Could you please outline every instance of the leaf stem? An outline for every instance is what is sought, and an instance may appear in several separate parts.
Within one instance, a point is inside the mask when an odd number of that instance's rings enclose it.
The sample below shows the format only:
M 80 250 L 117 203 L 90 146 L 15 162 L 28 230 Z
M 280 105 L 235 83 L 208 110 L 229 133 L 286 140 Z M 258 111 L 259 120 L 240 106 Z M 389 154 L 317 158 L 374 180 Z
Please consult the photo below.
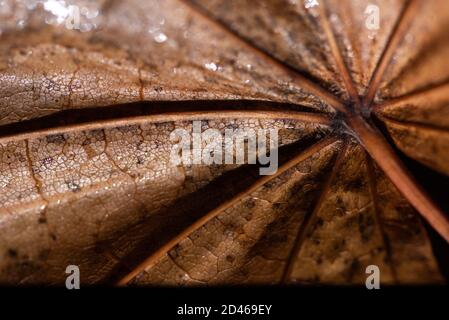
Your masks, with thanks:
M 342 77 L 351 100 L 355 104 L 357 108 L 361 108 L 361 103 L 360 98 L 355 87 L 353 80 L 350 74 L 347 66 L 344 61 L 342 56 L 341 51 L 338 46 L 334 33 L 330 24 L 327 12 L 324 3 L 320 6 L 321 10 L 320 12 L 322 17 L 321 21 L 331 49 L 334 58 L 338 69 Z
M 446 98 L 449 96 L 449 80 L 448 80 L 441 83 L 432 85 L 432 86 L 403 95 L 383 102 L 375 105 L 371 108 L 375 112 L 380 112 L 386 108 L 391 108 L 412 103 L 419 99 L 428 101 L 427 99 L 431 100 L 441 98 L 439 97 Z M 414 106 L 418 107 L 420 106 L 415 103 Z
M 112 128 L 120 126 L 137 125 L 144 123 L 157 123 L 175 121 L 186 121 L 216 119 L 263 119 L 268 120 L 283 119 L 311 123 L 327 125 L 331 125 L 331 118 L 325 114 L 278 110 L 274 111 L 260 110 L 219 110 L 215 111 L 193 111 L 165 112 L 154 114 L 127 117 L 82 123 L 41 129 L 15 134 L 0 136 L 0 143 L 6 143 L 14 141 L 37 138 L 42 136 L 99 129 Z
M 430 224 L 448 243 L 449 241 L 449 219 L 433 202 L 418 185 L 397 156 L 393 149 L 379 131 L 373 126 L 367 123 L 364 119 L 359 116 L 351 116 L 346 119 L 350 126 L 358 135 L 360 141 L 370 155 L 377 163 L 401 193 Z
M 397 47 L 402 40 L 418 8 L 418 1 L 414 0 L 408 0 L 405 4 L 398 20 L 391 34 L 387 44 L 374 71 L 366 94 L 363 103 L 366 106 L 370 106 L 378 89 L 383 76 L 395 52 Z

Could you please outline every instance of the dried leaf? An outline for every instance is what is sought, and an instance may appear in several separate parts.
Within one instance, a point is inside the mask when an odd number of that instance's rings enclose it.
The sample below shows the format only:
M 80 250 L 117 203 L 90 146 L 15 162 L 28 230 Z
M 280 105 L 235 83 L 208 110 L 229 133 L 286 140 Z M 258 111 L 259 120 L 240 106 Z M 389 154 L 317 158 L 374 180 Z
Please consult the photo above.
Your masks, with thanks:
M 408 156 L 445 175 L 449 174 L 448 132 L 449 68 L 445 67 L 448 44 L 446 32 L 448 5 L 444 0 L 414 1 L 320 1 L 316 7 L 305 6 L 303 1 L 265 0 L 256 4 L 248 0 L 211 0 L 91 1 L 100 11 L 98 28 L 85 33 L 46 24 L 44 7 L 27 11 L 25 30 L 13 26 L 22 7 L 0 21 L 0 169 L 0 283 L 15 285 L 64 285 L 67 265 L 78 265 L 85 284 L 158 285 L 302 284 L 365 284 L 367 265 L 379 266 L 382 284 L 439 283 L 443 281 L 420 215 L 443 237 L 449 241 L 449 225 L 446 214 L 438 208 L 409 173 L 384 135 L 388 133 L 395 145 Z M 280 168 L 274 175 L 260 176 L 257 166 L 249 164 L 172 164 L 169 157 L 174 143 L 169 134 L 176 129 L 192 130 L 192 120 L 202 120 L 202 129 L 279 129 Z M 365 29 L 365 10 L 369 4 L 379 6 L 382 26 L 376 31 Z

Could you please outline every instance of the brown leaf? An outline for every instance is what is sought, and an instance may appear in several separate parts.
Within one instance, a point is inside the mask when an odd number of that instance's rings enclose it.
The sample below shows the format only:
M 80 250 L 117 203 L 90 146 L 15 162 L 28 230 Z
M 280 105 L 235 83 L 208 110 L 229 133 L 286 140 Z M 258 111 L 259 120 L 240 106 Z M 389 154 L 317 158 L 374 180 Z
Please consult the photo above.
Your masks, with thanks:
M 445 31 L 449 6 L 445 0 L 413 1 L 319 1 L 319 5 L 308 9 L 303 1 L 269 0 L 257 2 L 246 0 L 209 0 L 94 1 L 100 10 L 98 28 L 87 33 L 45 24 L 46 10 L 15 7 L 12 14 L 0 20 L 0 148 L 0 283 L 64 285 L 67 265 L 79 265 L 83 284 L 157 285 L 300 284 L 365 284 L 367 266 L 375 264 L 381 269 L 381 281 L 386 284 L 439 283 L 443 280 L 420 215 L 444 238 L 449 241 L 449 225 L 446 214 L 428 197 L 398 157 L 395 145 L 408 156 L 448 176 L 448 69 L 445 65 L 448 43 Z M 216 165 L 173 165 L 169 159 L 174 142 L 169 135 L 176 129 L 192 130 L 192 120 L 202 120 L 202 129 L 279 129 L 280 168 L 274 175 L 260 176 L 256 164 Z M 382 26 L 377 32 L 365 28 L 364 9 L 371 3 L 380 6 Z M 15 27 L 17 15 L 26 11 L 25 30 Z

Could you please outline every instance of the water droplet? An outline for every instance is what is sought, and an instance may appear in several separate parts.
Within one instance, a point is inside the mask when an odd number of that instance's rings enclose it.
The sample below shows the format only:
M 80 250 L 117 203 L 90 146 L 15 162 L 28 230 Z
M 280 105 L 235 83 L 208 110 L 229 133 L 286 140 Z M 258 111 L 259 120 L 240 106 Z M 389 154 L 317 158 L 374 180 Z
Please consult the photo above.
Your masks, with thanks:
M 88 32 L 94 29 L 95 27 L 96 29 L 96 25 L 94 24 L 82 24 L 80 27 L 80 31 L 83 32 Z
M 318 1 L 316 0 L 305 0 L 304 3 L 305 8 L 307 9 L 312 8 L 319 5 Z
M 81 14 L 83 14 L 86 18 L 90 19 L 94 19 L 94 18 L 98 17 L 99 13 L 99 9 L 93 8 L 95 9 L 91 9 L 84 7 L 81 10 Z
M 336 14 L 332 13 L 330 16 L 330 21 L 334 23 L 338 23 L 339 21 L 338 16 Z
M 207 63 L 203 66 L 207 67 L 205 68 L 212 71 L 216 71 L 218 70 L 218 66 L 215 63 L 211 62 L 212 63 Z
M 157 32 L 154 37 L 154 40 L 158 43 L 164 43 L 168 38 L 165 34 L 161 32 Z
M 19 20 L 17 23 L 17 27 L 20 29 L 24 28 L 25 24 L 25 20 Z
M 44 1 L 43 7 L 44 5 L 44 10 L 52 14 L 56 20 L 56 24 L 60 24 L 64 22 L 67 17 L 69 17 L 70 13 L 70 8 L 68 7 L 64 1 L 54 0 L 49 0 L 45 2 Z
M 406 33 L 405 40 L 407 43 L 412 43 L 414 41 L 414 37 L 413 34 L 409 33 L 407 35 Z
M 37 6 L 37 1 L 35 0 L 33 1 L 29 1 L 25 2 L 25 5 L 28 10 L 34 10 Z M 0 2 L 0 6 L 2 5 Z M 2 2 L 4 2 L 3 0 Z

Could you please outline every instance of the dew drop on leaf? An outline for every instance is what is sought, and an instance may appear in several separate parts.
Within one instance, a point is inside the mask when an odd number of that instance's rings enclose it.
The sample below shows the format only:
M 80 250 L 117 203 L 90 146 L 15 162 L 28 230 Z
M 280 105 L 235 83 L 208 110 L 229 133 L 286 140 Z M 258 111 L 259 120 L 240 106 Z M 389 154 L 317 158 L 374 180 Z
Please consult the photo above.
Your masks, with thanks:
M 161 32 L 157 32 L 154 37 L 154 41 L 158 43 L 162 43 L 166 42 L 168 38 L 165 34 Z
M 212 63 L 207 63 L 203 66 L 207 67 L 205 68 L 212 71 L 216 71 L 218 70 L 218 66 L 215 63 L 211 62 Z

